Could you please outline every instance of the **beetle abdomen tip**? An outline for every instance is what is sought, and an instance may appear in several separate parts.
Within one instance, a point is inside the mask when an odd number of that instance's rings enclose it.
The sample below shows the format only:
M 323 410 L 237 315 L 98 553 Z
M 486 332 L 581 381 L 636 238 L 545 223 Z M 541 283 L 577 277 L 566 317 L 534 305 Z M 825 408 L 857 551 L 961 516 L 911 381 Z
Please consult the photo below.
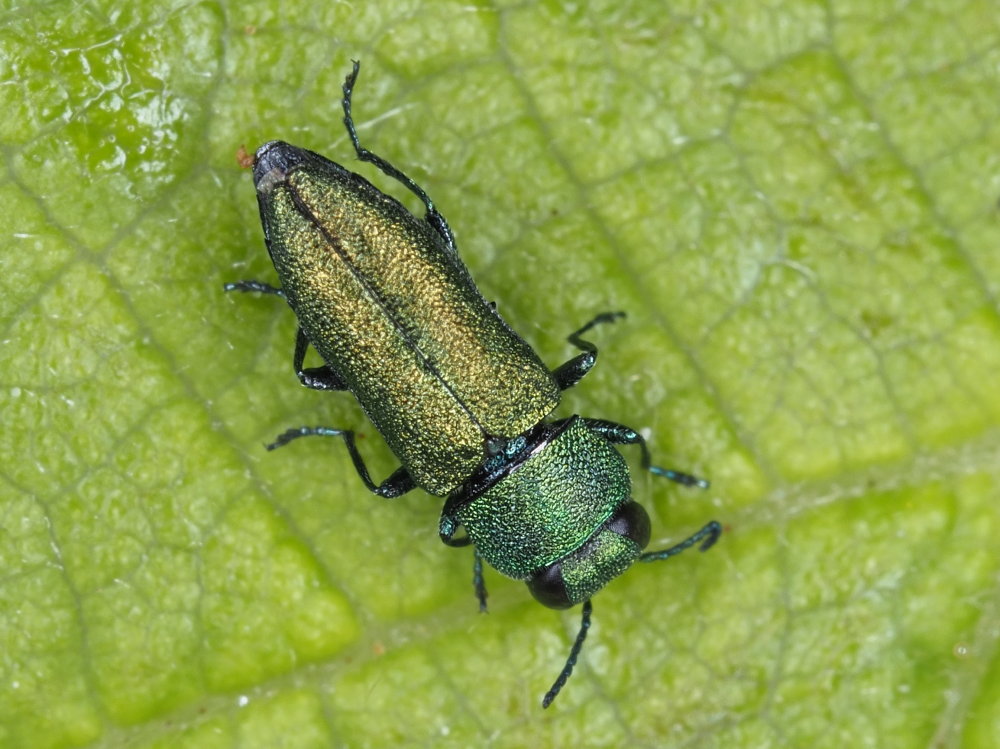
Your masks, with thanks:
M 260 191 L 267 191 L 275 184 L 283 180 L 286 174 L 290 169 L 303 161 L 306 151 L 279 140 L 274 140 L 266 143 L 257 149 L 254 159 L 253 171 L 255 187 Z

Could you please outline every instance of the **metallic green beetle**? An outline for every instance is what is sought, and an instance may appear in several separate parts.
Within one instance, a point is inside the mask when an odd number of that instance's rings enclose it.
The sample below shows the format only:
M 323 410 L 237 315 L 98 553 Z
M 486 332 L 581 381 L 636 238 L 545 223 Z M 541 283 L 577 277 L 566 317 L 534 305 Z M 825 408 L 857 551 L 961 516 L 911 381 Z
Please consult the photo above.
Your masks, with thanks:
M 722 529 L 715 520 L 681 543 L 661 551 L 642 553 L 651 536 L 647 512 L 630 498 L 629 470 L 614 444 L 638 444 L 646 469 L 684 485 L 708 487 L 706 480 L 651 465 L 644 439 L 628 426 L 582 417 L 545 421 L 560 401 L 560 392 L 578 382 L 593 367 L 598 349 L 580 336 L 595 325 L 620 317 L 622 313 L 601 314 L 567 339 L 583 352 L 551 372 L 481 295 L 459 257 L 450 227 L 424 191 L 409 177 L 360 145 L 351 114 L 351 96 L 360 66 L 356 62 L 343 87 L 344 122 L 359 159 L 370 162 L 416 194 L 427 209 L 423 221 L 360 176 L 312 152 L 274 140 L 256 152 L 253 171 L 267 247 L 281 283 L 280 289 L 255 280 L 226 284 L 226 290 L 269 292 L 284 297 L 299 321 L 293 368 L 304 386 L 322 390 L 350 390 L 403 466 L 376 486 L 356 448 L 352 431 L 315 426 L 289 430 L 268 446 L 271 450 L 304 435 L 339 436 L 344 440 L 357 471 L 369 490 L 383 497 L 396 497 L 416 487 L 446 498 L 439 529 L 441 539 L 450 546 L 474 545 L 474 585 L 481 609 L 487 608 L 482 559 L 507 576 L 524 581 L 539 602 L 557 609 L 584 603 L 581 626 L 564 668 L 542 701 L 547 708 L 572 672 L 590 624 L 592 595 L 636 561 L 661 561 L 700 542 L 703 551 L 716 541 Z M 304 357 L 309 344 L 321 355 L 325 366 L 304 369 Z

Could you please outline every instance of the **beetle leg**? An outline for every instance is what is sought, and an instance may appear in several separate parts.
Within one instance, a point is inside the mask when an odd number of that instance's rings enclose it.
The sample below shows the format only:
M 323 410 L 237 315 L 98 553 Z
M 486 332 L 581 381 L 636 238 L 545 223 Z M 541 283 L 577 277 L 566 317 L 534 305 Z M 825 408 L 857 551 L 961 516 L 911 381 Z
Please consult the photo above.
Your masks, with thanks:
M 644 439 L 638 432 L 626 426 L 605 420 L 584 418 L 584 422 L 591 431 L 612 444 L 638 444 L 642 453 L 642 467 L 654 474 L 686 486 L 696 486 L 705 490 L 710 486 L 710 482 L 692 475 L 678 471 L 663 468 L 652 464 L 648 448 Z
M 547 708 L 554 700 L 572 673 L 585 640 L 591 623 L 592 605 L 590 599 L 583 602 L 581 625 L 565 665 L 553 685 L 544 696 L 542 703 L 543 708 Z
M 426 208 L 425 220 L 437 233 L 450 251 L 457 254 L 457 250 L 454 237 L 444 217 L 440 214 L 427 194 L 416 182 L 385 160 L 360 145 L 351 111 L 351 104 L 353 89 L 359 73 L 360 65 L 359 61 L 353 61 L 353 68 L 343 84 L 343 97 L 344 123 L 359 160 L 371 163 L 387 175 L 397 180 L 418 197 Z
M 439 526 L 439 536 L 444 544 L 454 547 L 464 547 L 472 544 L 471 538 L 466 535 L 459 538 L 453 537 L 459 527 L 458 521 L 447 510 L 447 505 L 442 514 Z M 487 601 L 488 595 L 483 576 L 483 560 L 477 549 L 473 547 L 474 558 L 473 571 L 473 583 L 476 596 L 479 603 L 479 609 L 481 613 L 487 612 Z
M 375 485 L 362 458 L 355 445 L 353 431 L 336 429 L 325 427 L 301 427 L 296 429 L 290 429 L 278 436 L 273 443 L 266 445 L 267 450 L 273 450 L 283 446 L 295 439 L 308 436 L 338 436 L 343 438 L 355 467 L 364 484 L 372 493 L 385 498 L 396 498 L 416 487 L 415 483 L 410 475 L 404 468 L 400 467 L 379 485 Z
M 348 388 L 339 377 L 328 365 L 312 368 L 303 368 L 304 359 L 309 342 L 300 326 L 297 333 L 293 364 L 296 374 L 302 385 L 312 389 L 321 390 L 347 390 Z
M 638 557 L 638 561 L 651 562 L 664 560 L 682 552 L 704 539 L 698 549 L 703 552 L 715 544 L 722 532 L 722 525 L 716 521 L 711 521 L 690 537 L 673 546 L 663 550 L 643 553 Z
M 276 295 L 284 298 L 284 292 L 279 288 L 275 287 L 268 283 L 254 280 L 245 280 L 241 281 L 226 283 L 223 288 L 226 292 L 234 291 L 251 292 L 257 292 Z
M 488 595 L 483 576 L 483 563 L 482 558 L 477 549 L 474 547 L 473 583 L 476 596 L 479 603 L 479 609 L 481 613 L 487 612 L 487 601 Z
M 457 538 L 453 537 L 460 525 L 456 518 L 448 512 L 447 502 L 442 512 L 439 524 L 439 536 L 442 542 L 449 546 L 456 547 L 462 547 L 470 545 L 473 541 L 468 536 L 464 536 Z
M 599 314 L 582 327 L 568 336 L 567 340 L 575 346 L 585 352 L 562 364 L 552 372 L 560 390 L 564 390 L 577 384 L 593 367 L 596 362 L 598 350 L 594 344 L 579 337 L 584 333 L 599 324 L 608 323 L 625 316 L 625 312 L 607 312 Z
M 346 386 L 334 372 L 326 365 L 314 368 L 302 368 L 308 342 L 303 332 L 299 327 L 297 334 L 293 365 L 297 376 L 302 385 L 312 389 L 323 390 L 348 390 Z M 265 282 L 252 280 L 224 283 L 224 291 L 256 292 L 274 295 L 285 298 L 283 290 Z

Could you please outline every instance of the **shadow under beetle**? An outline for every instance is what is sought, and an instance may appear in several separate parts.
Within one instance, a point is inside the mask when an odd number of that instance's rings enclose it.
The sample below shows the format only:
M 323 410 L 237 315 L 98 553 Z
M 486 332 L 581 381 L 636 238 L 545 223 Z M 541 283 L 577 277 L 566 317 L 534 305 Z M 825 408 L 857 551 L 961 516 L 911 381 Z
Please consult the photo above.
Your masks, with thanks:
M 482 611 L 487 605 L 481 565 L 484 559 L 501 573 L 525 582 L 538 602 L 558 610 L 583 602 L 582 622 L 567 661 L 542 703 L 547 708 L 571 675 L 591 622 L 591 596 L 636 561 L 660 561 L 699 543 L 703 552 L 717 540 L 722 528 L 715 520 L 682 542 L 664 550 L 644 553 L 651 529 L 647 512 L 630 498 L 630 479 L 626 463 L 613 445 L 639 445 L 643 468 L 683 485 L 707 488 L 707 481 L 652 465 L 644 439 L 624 425 L 576 416 L 556 421 L 544 421 L 559 403 L 561 391 L 575 385 L 595 364 L 598 349 L 582 336 L 594 326 L 624 316 L 617 312 L 599 315 L 567 338 L 582 352 L 551 372 L 481 295 L 459 257 L 452 231 L 427 194 L 411 178 L 360 145 L 351 114 L 351 97 L 360 67 L 356 61 L 343 86 L 344 123 L 359 159 L 371 163 L 414 193 L 427 209 L 423 221 L 360 176 L 312 152 L 278 141 L 267 142 L 256 151 L 253 172 L 267 247 L 281 283 L 280 289 L 256 280 L 226 284 L 226 290 L 255 291 L 283 296 L 299 320 L 293 362 L 300 383 L 317 390 L 350 390 L 403 465 L 377 486 L 372 480 L 349 430 L 309 426 L 284 432 L 267 449 L 274 449 L 302 436 L 341 436 L 363 483 L 376 495 L 393 499 L 416 487 L 446 498 L 438 530 L 445 545 L 474 547 L 474 587 Z M 307 346 L 312 345 L 326 363 L 322 367 L 304 368 Z

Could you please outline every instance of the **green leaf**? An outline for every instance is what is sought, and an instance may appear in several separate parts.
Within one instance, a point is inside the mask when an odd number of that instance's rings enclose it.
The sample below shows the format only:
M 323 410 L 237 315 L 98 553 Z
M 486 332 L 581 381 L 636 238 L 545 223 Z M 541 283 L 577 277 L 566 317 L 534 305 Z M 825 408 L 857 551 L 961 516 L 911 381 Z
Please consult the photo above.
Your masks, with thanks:
M 1000 237 L 996 202 L 1000 192 L 1000 27 L 992 2 L 653 2 L 509 3 L 288 3 L 7 3 L 0 25 L 0 322 L 0 745 L 5 747 L 444 746 L 993 746 L 1000 732 L 998 436 L 1000 432 Z M 634 496 L 652 511 L 655 549 L 679 540 L 715 517 L 728 531 L 713 551 L 631 569 L 595 599 L 595 623 L 573 678 L 548 712 L 538 703 L 567 656 L 579 615 L 538 607 L 521 584 L 489 574 L 491 614 L 476 613 L 469 554 L 442 547 L 435 532 L 441 501 L 417 492 L 390 503 L 367 495 L 340 444 L 312 439 L 269 454 L 261 445 L 289 426 L 321 424 L 359 429 L 372 472 L 385 477 L 395 462 L 349 395 L 305 391 L 290 370 L 295 321 L 280 300 L 222 294 L 224 281 L 274 277 L 262 241 L 250 174 L 236 163 L 237 150 L 279 137 L 344 162 L 400 196 L 389 181 L 356 164 L 340 123 L 339 87 L 353 57 L 364 61 L 354 107 L 363 141 L 426 186 L 456 231 L 462 254 L 484 292 L 552 366 L 573 354 L 563 337 L 599 310 L 626 309 L 628 319 L 600 331 L 601 365 L 565 398 L 561 411 L 623 421 L 648 435 L 657 461 L 711 478 L 707 494 L 637 474 Z

